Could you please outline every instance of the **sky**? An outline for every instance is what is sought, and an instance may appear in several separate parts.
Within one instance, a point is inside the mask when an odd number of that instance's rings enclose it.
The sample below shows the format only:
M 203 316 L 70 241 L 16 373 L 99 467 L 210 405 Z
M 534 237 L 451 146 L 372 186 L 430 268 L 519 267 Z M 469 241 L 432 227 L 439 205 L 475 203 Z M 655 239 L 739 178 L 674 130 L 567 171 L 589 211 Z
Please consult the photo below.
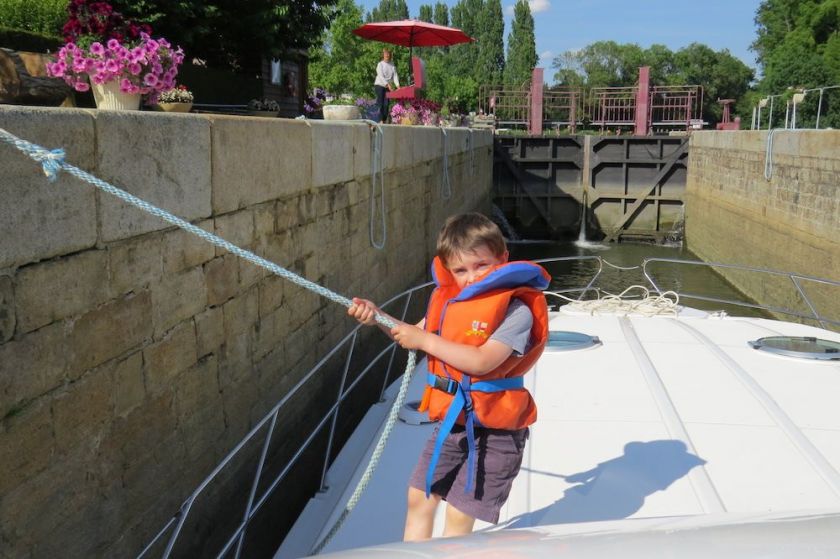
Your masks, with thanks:
M 540 58 L 539 66 L 545 67 L 545 80 L 550 83 L 555 70 L 551 68 L 554 57 L 568 50 L 577 50 L 599 40 L 612 40 L 618 43 L 635 43 L 644 48 L 657 44 L 663 44 L 674 51 L 695 42 L 704 44 L 716 51 L 726 49 L 750 67 L 757 70 L 754 53 L 748 49 L 756 37 L 755 13 L 762 0 L 529 0 L 535 23 L 536 48 Z M 505 40 L 510 32 L 514 0 L 501 0 L 505 15 Z M 421 4 L 434 4 L 435 0 L 406 0 L 411 17 L 417 17 Z M 379 4 L 378 0 L 360 0 L 366 12 Z M 442 0 L 451 8 L 456 0 Z

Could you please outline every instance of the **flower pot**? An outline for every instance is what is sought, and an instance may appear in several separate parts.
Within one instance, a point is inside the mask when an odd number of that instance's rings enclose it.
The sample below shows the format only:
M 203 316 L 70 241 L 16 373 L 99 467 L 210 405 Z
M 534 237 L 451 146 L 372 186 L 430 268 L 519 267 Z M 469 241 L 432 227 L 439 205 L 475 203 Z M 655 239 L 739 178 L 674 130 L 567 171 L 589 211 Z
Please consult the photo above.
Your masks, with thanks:
M 186 113 L 190 111 L 192 107 L 193 103 L 174 102 L 169 103 L 158 103 L 158 109 L 165 112 L 175 112 Z
M 97 108 L 103 110 L 138 110 L 140 105 L 141 94 L 130 94 L 122 92 L 117 81 L 113 81 L 102 84 L 92 84 L 91 87 L 93 93 Z
M 353 105 L 325 105 L 323 108 L 323 115 L 325 120 L 350 120 L 361 119 L 361 114 L 357 106 Z

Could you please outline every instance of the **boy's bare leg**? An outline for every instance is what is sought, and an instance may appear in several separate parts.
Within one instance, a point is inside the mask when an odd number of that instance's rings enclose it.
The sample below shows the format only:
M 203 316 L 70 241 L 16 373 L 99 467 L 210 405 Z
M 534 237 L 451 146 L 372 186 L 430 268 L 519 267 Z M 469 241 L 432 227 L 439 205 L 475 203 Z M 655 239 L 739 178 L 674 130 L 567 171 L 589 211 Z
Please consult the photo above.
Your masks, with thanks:
M 475 518 L 462 512 L 451 505 L 447 505 L 446 512 L 446 519 L 443 537 L 450 537 L 467 535 L 472 533 L 475 521 Z
M 409 486 L 408 493 L 408 505 L 406 517 L 404 536 L 404 541 L 418 541 L 430 539 L 433 532 L 435 511 L 441 499 L 439 496 L 433 494 L 427 499 L 424 491 Z

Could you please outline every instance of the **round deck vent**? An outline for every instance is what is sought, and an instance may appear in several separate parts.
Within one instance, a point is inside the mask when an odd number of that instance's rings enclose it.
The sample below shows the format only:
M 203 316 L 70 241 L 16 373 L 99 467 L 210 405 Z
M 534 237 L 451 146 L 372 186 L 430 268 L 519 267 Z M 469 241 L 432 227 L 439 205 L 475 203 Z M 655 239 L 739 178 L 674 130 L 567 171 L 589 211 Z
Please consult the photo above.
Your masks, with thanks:
M 596 346 L 601 345 L 601 341 L 598 337 L 571 331 L 550 331 L 548 340 L 545 349 L 548 352 L 558 352 L 576 350 L 590 348 Z
M 773 336 L 747 342 L 751 347 L 758 350 L 773 354 L 804 359 L 823 360 L 840 360 L 840 343 L 828 340 L 811 337 Z

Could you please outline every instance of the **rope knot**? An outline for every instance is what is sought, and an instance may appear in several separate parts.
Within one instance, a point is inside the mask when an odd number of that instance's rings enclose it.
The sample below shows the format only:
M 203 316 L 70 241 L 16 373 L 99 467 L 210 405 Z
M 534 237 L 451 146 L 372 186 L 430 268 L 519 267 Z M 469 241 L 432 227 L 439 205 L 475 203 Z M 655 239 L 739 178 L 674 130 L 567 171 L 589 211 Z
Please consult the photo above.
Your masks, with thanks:
M 45 150 L 32 151 L 32 158 L 40 163 L 41 163 L 44 173 L 51 182 L 55 181 L 58 173 L 64 163 L 65 153 L 63 149 L 54 149 L 49 151 Z

